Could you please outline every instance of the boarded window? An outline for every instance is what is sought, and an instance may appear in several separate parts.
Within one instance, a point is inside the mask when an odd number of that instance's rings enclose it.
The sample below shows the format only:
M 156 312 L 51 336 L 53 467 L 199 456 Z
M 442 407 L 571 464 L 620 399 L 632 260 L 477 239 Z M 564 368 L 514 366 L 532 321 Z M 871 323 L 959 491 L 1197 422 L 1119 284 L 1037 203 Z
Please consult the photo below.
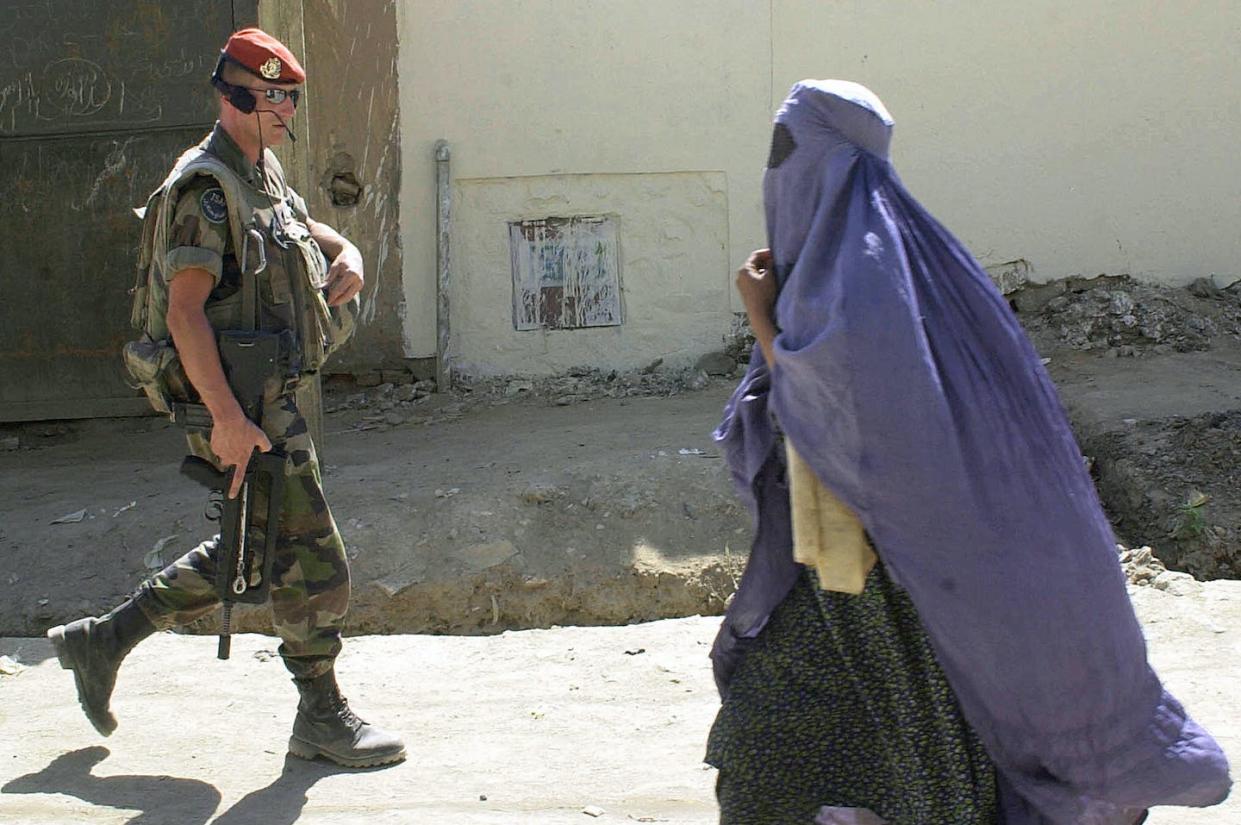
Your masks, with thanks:
M 610 217 L 550 217 L 509 223 L 513 286 L 513 319 L 515 330 L 528 330 L 541 328 L 562 329 L 619 325 L 622 321 L 619 280 L 616 221 Z

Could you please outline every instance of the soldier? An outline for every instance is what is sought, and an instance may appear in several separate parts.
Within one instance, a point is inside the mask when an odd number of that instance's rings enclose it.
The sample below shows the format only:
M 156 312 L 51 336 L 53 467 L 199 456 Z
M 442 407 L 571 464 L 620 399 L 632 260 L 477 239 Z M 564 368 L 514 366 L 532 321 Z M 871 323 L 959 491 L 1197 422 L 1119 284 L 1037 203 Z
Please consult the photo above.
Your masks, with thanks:
M 314 445 L 295 397 L 296 372 L 274 381 L 263 397 L 261 426 L 246 417 L 226 378 L 216 341 L 217 331 L 246 329 L 279 332 L 291 343 L 288 360 L 304 373 L 318 368 L 332 348 L 347 336 L 363 280 L 363 261 L 357 248 L 327 225 L 310 219 L 303 199 L 285 183 L 281 167 L 269 148 L 288 136 L 306 74 L 293 54 L 274 37 L 251 27 L 230 36 L 210 81 L 220 93 L 219 118 L 208 138 L 185 153 L 149 201 L 144 226 L 144 254 L 156 262 L 149 295 L 135 305 L 149 332 L 180 360 L 183 400 L 202 401 L 213 420 L 210 435 L 190 434 L 190 451 L 224 470 L 233 467 L 229 497 L 236 497 L 253 450 L 283 454 L 285 474 L 270 597 L 274 628 L 283 640 L 279 651 L 301 696 L 288 751 L 306 759 L 321 756 L 344 766 L 361 767 L 399 762 L 406 754 L 401 739 L 355 717 L 336 685 L 333 666 L 341 647 L 341 628 L 349 597 L 349 572 L 344 546 L 325 499 Z M 101 618 L 87 617 L 47 631 L 63 668 L 73 670 L 80 704 L 94 727 L 107 737 L 117 725 L 108 705 L 121 661 L 132 648 L 154 631 L 192 622 L 220 604 L 215 587 L 219 536 L 204 542 L 140 586 L 135 595 Z

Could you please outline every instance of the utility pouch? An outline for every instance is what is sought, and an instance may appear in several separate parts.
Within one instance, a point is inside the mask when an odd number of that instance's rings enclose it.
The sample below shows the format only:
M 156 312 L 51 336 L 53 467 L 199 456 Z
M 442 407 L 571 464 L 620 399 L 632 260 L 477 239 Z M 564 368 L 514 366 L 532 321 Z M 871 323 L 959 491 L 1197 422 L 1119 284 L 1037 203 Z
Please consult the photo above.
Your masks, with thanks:
M 123 360 L 130 378 L 129 385 L 134 388 L 143 390 L 153 409 L 162 414 L 171 415 L 175 402 L 188 400 L 185 396 L 185 388 L 188 387 L 177 351 L 168 340 L 156 340 L 144 333 L 139 339 L 128 343 L 123 348 Z
M 294 239 L 292 245 L 301 259 L 301 269 L 305 274 L 305 282 L 294 286 L 303 290 L 305 298 L 302 304 L 305 314 L 302 323 L 306 340 L 303 344 L 303 363 L 306 371 L 317 371 L 330 355 L 346 343 L 353 334 L 360 309 L 360 302 L 357 296 L 338 307 L 329 307 L 326 300 L 327 262 L 318 244 L 307 233 Z

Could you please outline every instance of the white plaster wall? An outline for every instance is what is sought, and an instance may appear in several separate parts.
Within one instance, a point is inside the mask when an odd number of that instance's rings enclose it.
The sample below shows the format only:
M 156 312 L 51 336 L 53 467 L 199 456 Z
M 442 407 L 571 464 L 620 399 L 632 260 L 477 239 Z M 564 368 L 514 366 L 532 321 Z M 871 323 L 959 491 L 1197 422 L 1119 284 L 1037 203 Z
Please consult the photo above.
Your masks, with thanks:
M 469 332 L 454 336 L 448 356 L 453 369 L 476 375 L 519 372 L 529 374 L 556 373 L 580 364 L 622 370 L 640 368 L 658 356 L 672 363 L 688 361 L 721 345 L 721 332 L 728 329 L 729 297 L 718 281 L 703 274 L 728 272 L 728 206 L 725 176 L 720 172 L 617 175 L 562 175 L 458 180 L 452 243 L 457 253 L 451 294 L 454 325 Z M 515 330 L 512 321 L 512 284 L 508 223 L 542 216 L 611 215 L 617 219 L 623 324 L 579 330 Z
M 535 176 L 613 175 L 725 171 L 727 214 L 726 254 L 659 264 L 711 298 L 719 330 L 701 352 L 718 347 L 731 319 L 728 305 L 733 259 L 763 241 L 760 188 L 770 122 L 770 16 L 767 3 L 744 0 L 405 0 L 400 8 L 403 178 L 402 205 L 408 317 L 413 356 L 435 353 L 434 175 L 431 146 L 441 136 L 451 142 L 453 175 L 458 181 Z M 453 342 L 465 348 L 500 324 L 511 326 L 511 312 L 484 318 L 457 300 L 453 309 Z M 619 216 L 623 257 L 631 228 L 653 220 L 654 213 L 639 199 L 609 208 Z M 548 357 L 496 353 L 490 366 L 512 372 L 543 372 L 556 362 Z M 461 268 L 479 259 L 457 242 L 453 279 L 475 280 L 480 274 Z M 471 223 L 481 218 L 459 202 L 453 220 Z M 599 330 L 557 334 L 594 342 Z M 665 354 L 651 337 L 644 362 Z M 676 339 L 675 325 L 658 341 Z M 622 259 L 622 279 L 631 274 Z
M 1213 274 L 1241 276 L 1241 154 L 1236 146 L 1241 125 L 1241 4 L 1234 0 L 989 0 L 862 0 L 824 3 L 817 0 L 774 0 L 775 86 L 779 93 L 807 75 L 845 77 L 867 84 L 881 95 L 897 122 L 892 156 L 908 187 L 987 264 L 1022 258 L 1030 261 L 1036 281 L 1074 275 L 1123 274 L 1175 284 Z
M 1241 3 L 1217 0 L 1168 3 L 1157 0 L 832 0 L 401 0 L 402 213 L 409 356 L 435 352 L 434 180 L 431 147 L 440 136 L 450 141 L 457 181 L 557 176 L 568 186 L 581 175 L 722 171 L 728 207 L 725 263 L 693 261 L 682 277 L 737 309 L 730 272 L 748 250 L 763 243 L 760 185 L 772 111 L 793 81 L 805 77 L 843 77 L 867 83 L 882 96 L 897 120 L 894 159 L 908 186 L 988 264 L 1025 258 L 1039 281 L 1077 274 L 1124 273 L 1177 284 L 1203 275 L 1241 276 L 1241 155 L 1235 147 L 1241 125 Z M 554 343 L 546 352 L 491 344 L 496 355 L 478 362 L 503 371 L 530 372 L 555 368 Z M 463 354 L 494 325 L 512 321 L 461 307 L 456 304 L 452 336 Z M 459 233 L 453 278 L 478 282 L 490 270 Z M 648 219 L 646 204 L 631 201 L 615 208 L 625 226 Z M 454 218 L 469 223 L 483 219 L 462 202 Z M 595 332 L 563 333 L 588 340 Z

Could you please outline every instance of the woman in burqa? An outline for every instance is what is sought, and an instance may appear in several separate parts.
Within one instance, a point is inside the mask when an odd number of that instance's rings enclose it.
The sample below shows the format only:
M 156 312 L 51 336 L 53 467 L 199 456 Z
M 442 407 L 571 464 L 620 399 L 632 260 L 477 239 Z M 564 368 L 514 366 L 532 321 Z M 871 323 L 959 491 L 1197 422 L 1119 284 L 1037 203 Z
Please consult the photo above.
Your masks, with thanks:
M 888 159 L 892 120 L 874 93 L 848 81 L 806 81 L 795 85 L 777 114 L 764 192 L 769 245 L 743 266 L 737 280 L 760 345 L 716 435 L 756 523 L 750 562 L 711 653 L 723 702 L 708 743 L 707 760 L 720 769 L 717 791 L 724 823 L 885 822 L 893 825 L 1135 825 L 1156 805 L 1208 806 L 1224 800 L 1230 786 L 1227 761 L 1217 744 L 1164 689 L 1147 662 L 1145 644 L 1125 589 L 1113 537 L 1052 384 L 1007 304 L 970 253 L 905 190 Z M 878 562 L 847 553 L 841 577 L 827 560 L 806 567 L 795 562 L 790 498 L 786 448 L 827 500 L 849 515 Z

